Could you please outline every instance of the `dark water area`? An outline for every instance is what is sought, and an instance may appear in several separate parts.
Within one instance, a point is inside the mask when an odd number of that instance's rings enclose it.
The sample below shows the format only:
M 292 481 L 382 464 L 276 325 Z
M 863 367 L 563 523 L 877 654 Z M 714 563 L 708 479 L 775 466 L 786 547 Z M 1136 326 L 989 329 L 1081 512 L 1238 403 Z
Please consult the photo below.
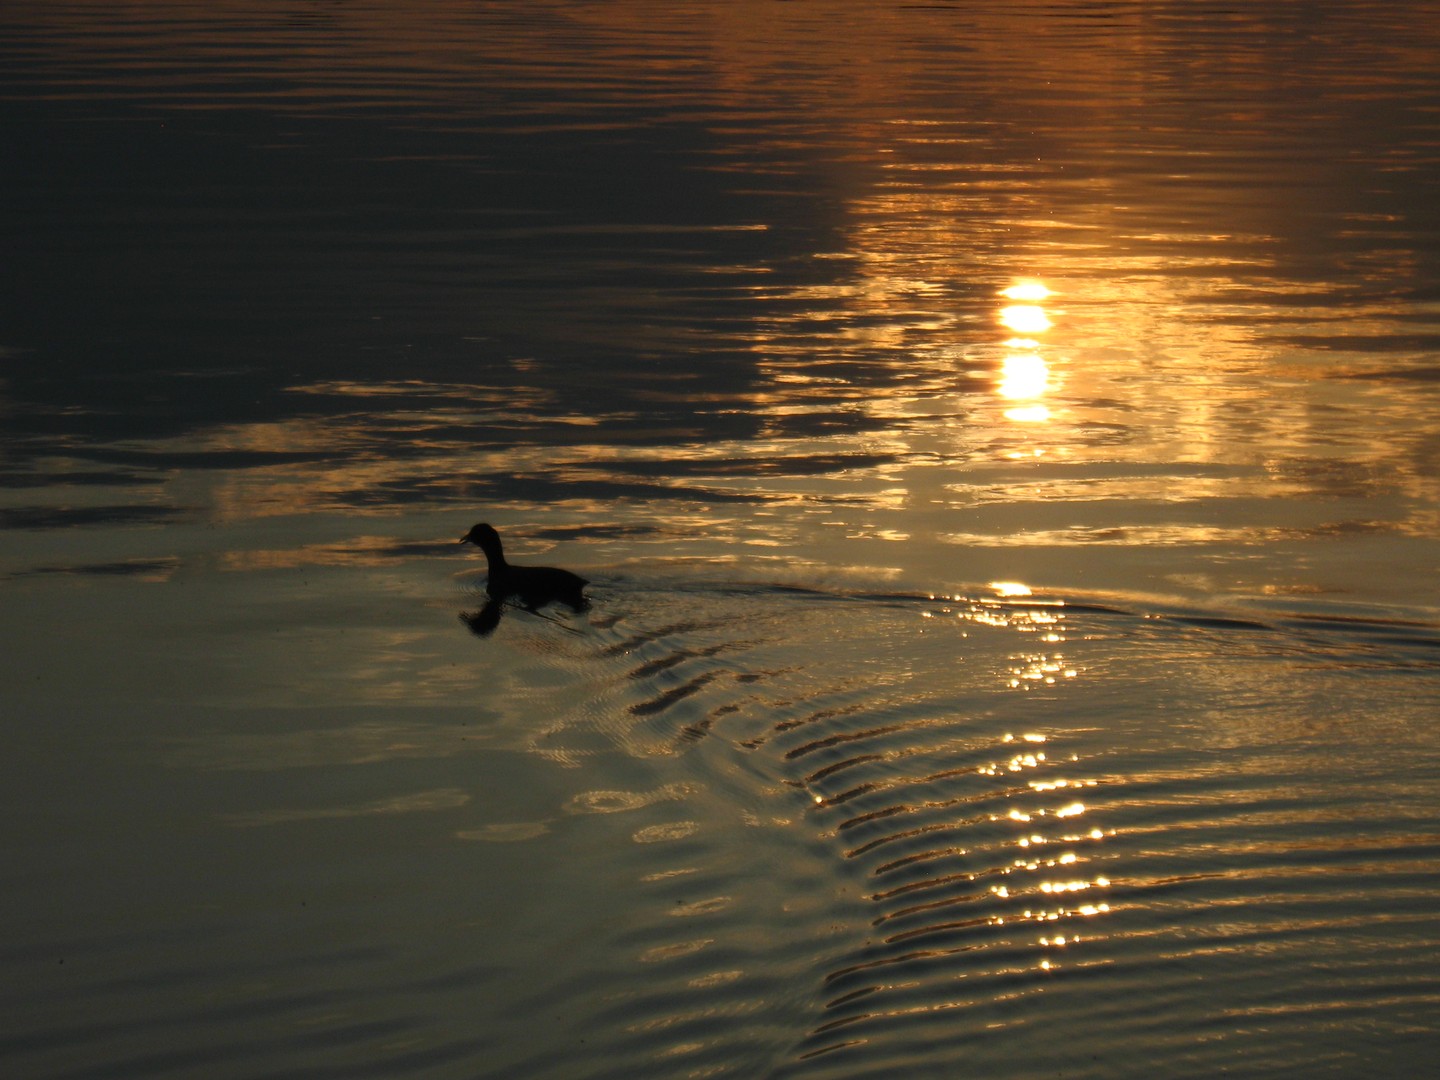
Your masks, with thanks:
M 736 3 L 24 2 L 0 6 L 0 654 L 5 903 L 0 1074 L 25 1077 L 1413 1076 L 1440 1050 L 1440 738 L 1440 25 L 1429 3 Z M 514 560 L 570 567 L 590 580 L 588 609 L 506 607 L 483 627 L 485 560 L 455 541 L 481 519 L 497 526 Z

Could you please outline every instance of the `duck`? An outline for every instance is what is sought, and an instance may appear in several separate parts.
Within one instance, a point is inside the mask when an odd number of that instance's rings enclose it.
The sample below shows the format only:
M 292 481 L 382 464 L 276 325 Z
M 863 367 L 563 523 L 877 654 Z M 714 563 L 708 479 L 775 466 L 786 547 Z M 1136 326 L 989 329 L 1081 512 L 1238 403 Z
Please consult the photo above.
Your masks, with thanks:
M 495 603 L 517 598 L 523 608 L 532 612 L 551 602 L 563 603 L 576 612 L 584 611 L 589 604 L 583 594 L 587 580 L 567 570 L 550 567 L 518 566 L 507 563 L 499 533 L 488 523 L 477 523 L 458 543 L 473 543 L 484 552 L 488 565 L 487 593 Z

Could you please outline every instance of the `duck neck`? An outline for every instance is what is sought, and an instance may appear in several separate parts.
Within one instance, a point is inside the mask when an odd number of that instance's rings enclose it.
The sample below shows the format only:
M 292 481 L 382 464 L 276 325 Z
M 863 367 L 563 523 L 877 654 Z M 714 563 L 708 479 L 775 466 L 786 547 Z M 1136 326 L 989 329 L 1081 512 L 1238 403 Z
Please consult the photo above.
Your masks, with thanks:
M 505 572 L 508 568 L 500 542 L 497 538 L 480 545 L 487 559 L 488 571 L 492 577 Z

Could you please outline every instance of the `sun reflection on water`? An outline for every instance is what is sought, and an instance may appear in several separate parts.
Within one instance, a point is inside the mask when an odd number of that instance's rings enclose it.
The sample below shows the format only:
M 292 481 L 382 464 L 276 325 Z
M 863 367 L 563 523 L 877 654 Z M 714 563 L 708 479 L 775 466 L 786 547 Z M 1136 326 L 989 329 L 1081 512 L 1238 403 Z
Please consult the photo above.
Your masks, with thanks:
M 1038 303 L 1051 296 L 1051 291 L 1043 283 L 1036 281 L 1023 281 L 1004 289 L 1002 295 L 1008 299 L 1033 303 Z
M 1097 827 L 1077 832 L 1048 830 L 1047 823 L 1073 820 L 1086 814 L 1089 808 L 1083 802 L 1075 799 L 1053 806 L 1013 806 L 1002 816 L 991 816 L 992 821 L 1009 821 L 1021 827 L 1021 832 L 1004 843 L 1019 850 L 1020 854 L 995 870 L 1009 880 L 988 886 L 989 896 L 1001 906 L 985 918 L 995 928 L 1027 922 L 1058 923 L 1107 915 L 1111 909 L 1109 902 L 1096 894 L 1111 887 L 1112 881 L 1103 874 L 1088 875 L 1080 868 L 1092 859 L 1077 850 L 1080 845 L 1102 840 L 1108 833 Z M 1007 762 L 995 762 L 979 771 L 984 775 L 1048 768 L 1052 764 L 1043 751 L 1036 749 L 1019 752 Z M 1034 965 L 1047 972 L 1059 966 L 1053 950 L 1080 943 L 1082 937 L 1072 929 L 1062 934 L 1046 933 L 1035 940 L 1046 952 Z M 1099 781 L 1087 778 L 1030 781 L 1029 789 L 1037 793 L 1077 787 L 1095 787 Z M 1002 744 L 1022 743 L 1035 748 L 1048 742 L 1048 736 L 1039 733 L 1005 734 Z
M 1047 364 L 1036 352 L 1009 354 L 1003 359 L 999 392 L 1002 397 L 1013 399 L 1038 398 L 1048 390 L 1049 372 Z
M 1002 413 L 1009 422 L 1024 425 L 1044 424 L 1054 418 L 1051 409 L 1040 400 L 1054 388 L 1050 365 L 1042 354 L 1039 338 L 1055 325 L 1041 303 L 1052 294 L 1048 287 L 1037 281 L 1021 281 L 1003 290 L 999 294 L 1007 300 L 1022 301 L 1002 306 L 997 316 L 1000 323 L 1017 335 L 1004 342 L 1005 353 L 1001 360 L 996 392 L 1005 401 L 1014 403 Z M 1038 456 L 1045 452 L 1040 448 L 1031 448 L 1031 455 Z
M 1043 333 L 1051 328 L 1053 324 L 1043 309 L 1037 305 L 1028 304 L 1006 306 L 1000 313 L 1000 320 L 1002 324 L 1016 333 L 1027 334 Z

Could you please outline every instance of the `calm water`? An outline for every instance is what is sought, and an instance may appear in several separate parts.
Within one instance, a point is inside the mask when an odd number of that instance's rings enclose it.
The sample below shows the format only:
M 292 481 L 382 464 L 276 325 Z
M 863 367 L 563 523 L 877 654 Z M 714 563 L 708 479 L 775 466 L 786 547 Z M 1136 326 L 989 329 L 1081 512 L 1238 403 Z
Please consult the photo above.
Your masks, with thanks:
M 1412 1076 L 1440 1051 L 1440 156 L 1440 26 L 1429 3 L 709 3 L 17 0 L 0 8 L 0 673 L 3 689 L 0 1072 L 25 1077 L 661 1077 Z M 454 541 L 480 519 L 497 525 L 517 559 L 570 566 L 592 579 L 590 611 L 511 612 L 483 639 L 457 617 L 483 606 L 483 561 Z

